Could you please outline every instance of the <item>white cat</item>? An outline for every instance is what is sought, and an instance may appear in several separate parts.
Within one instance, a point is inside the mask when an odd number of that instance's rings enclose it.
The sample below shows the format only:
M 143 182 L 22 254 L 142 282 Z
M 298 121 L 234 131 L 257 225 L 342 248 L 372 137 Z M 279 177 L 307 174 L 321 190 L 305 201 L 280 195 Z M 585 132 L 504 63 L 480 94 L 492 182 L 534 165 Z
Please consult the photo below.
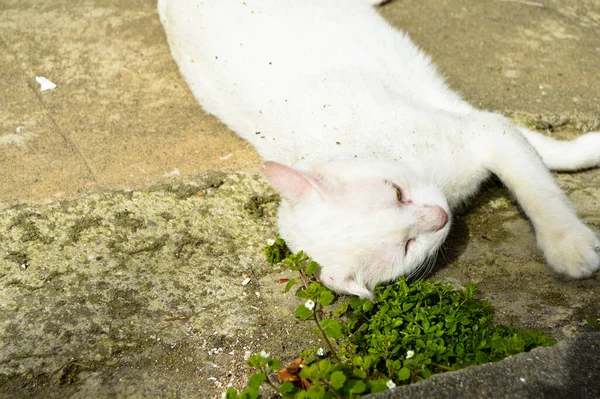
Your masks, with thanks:
M 600 166 L 600 133 L 589 133 L 569 142 L 561 142 L 514 125 L 503 116 L 473 108 L 450 91 L 427 57 L 402 33 L 392 28 L 372 7 L 378 1 L 350 0 L 159 0 L 158 8 L 174 58 L 200 105 L 253 145 L 265 161 L 263 173 L 282 198 L 279 214 L 279 232 L 293 251 L 303 249 L 322 266 L 319 277 L 324 284 L 338 292 L 370 297 L 376 284 L 420 273 L 449 233 L 451 210 L 474 194 L 485 179 L 495 173 L 513 193 L 535 228 L 538 245 L 552 269 L 575 278 L 590 276 L 600 266 L 600 240 L 581 221 L 547 169 L 572 170 Z

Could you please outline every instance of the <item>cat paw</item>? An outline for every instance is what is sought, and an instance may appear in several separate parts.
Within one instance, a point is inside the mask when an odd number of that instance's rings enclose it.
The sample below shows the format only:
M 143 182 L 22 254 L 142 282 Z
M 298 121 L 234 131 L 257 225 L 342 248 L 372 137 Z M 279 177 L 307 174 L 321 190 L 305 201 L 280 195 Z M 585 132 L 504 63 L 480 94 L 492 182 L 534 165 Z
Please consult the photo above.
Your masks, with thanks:
M 558 229 L 551 233 L 542 235 L 538 240 L 538 245 L 543 252 L 548 263 L 555 271 L 573 278 L 583 278 L 588 277 L 600 268 L 600 241 L 592 230 L 591 230 L 580 221 L 578 226 L 571 226 L 568 228 Z

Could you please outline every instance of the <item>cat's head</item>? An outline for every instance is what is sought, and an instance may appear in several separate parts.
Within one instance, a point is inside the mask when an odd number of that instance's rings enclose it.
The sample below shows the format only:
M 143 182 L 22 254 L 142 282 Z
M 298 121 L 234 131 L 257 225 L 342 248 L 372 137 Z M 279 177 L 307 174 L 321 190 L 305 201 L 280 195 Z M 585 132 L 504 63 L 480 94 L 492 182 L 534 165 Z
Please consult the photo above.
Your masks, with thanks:
M 279 214 L 279 227 L 281 235 L 293 251 L 303 250 L 322 266 L 318 276 L 322 283 L 335 291 L 370 298 L 377 283 L 389 282 L 400 276 L 413 276 L 419 274 L 436 253 L 447 236 L 450 226 L 449 208 L 446 200 L 440 189 L 431 184 L 419 182 L 412 173 L 396 166 L 377 162 L 355 163 L 337 163 L 318 166 L 309 171 L 300 171 L 275 162 L 265 162 L 263 173 L 282 198 Z

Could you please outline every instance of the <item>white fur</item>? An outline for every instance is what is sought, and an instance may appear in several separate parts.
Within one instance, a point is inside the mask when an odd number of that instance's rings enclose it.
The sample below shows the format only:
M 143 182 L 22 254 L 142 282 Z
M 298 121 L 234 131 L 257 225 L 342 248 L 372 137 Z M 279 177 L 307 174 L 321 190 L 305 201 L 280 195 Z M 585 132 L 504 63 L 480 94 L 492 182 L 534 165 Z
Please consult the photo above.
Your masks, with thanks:
M 587 277 L 600 266 L 598 238 L 580 220 L 546 168 L 573 170 L 600 165 L 600 133 L 590 133 L 570 142 L 559 142 L 532 131 L 516 127 L 502 116 L 475 109 L 450 90 L 423 53 L 402 33 L 389 26 L 372 7 L 382 1 L 360 0 L 158 0 L 159 11 L 174 58 L 199 103 L 254 146 L 266 162 L 264 173 L 283 199 L 279 215 L 279 230 L 292 250 L 303 249 L 321 264 L 321 282 L 338 291 L 369 297 L 375 284 L 418 273 L 424 262 L 435 254 L 450 230 L 444 216 L 470 196 L 491 173 L 497 174 L 514 194 L 536 229 L 538 244 L 550 265 L 557 271 L 573 277 Z M 402 203 L 396 199 L 396 185 L 403 191 Z

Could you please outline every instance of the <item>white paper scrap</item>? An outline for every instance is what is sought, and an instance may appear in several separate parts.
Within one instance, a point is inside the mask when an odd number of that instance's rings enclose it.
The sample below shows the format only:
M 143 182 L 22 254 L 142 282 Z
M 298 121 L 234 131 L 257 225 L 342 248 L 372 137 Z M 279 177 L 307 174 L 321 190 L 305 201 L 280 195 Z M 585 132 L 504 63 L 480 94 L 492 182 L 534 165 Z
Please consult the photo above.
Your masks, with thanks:
M 36 82 L 40 84 L 40 89 L 42 92 L 55 89 L 58 86 L 46 78 L 40 76 L 36 76 Z

